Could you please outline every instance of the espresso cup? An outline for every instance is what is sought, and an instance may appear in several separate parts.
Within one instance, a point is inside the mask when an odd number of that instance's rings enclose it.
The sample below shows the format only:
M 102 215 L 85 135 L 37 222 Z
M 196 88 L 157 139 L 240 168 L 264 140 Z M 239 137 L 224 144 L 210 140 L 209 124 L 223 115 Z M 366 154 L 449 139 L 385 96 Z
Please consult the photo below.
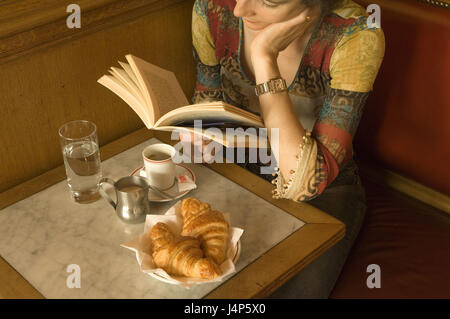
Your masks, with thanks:
M 166 190 L 172 187 L 175 182 L 175 166 L 173 159 L 176 153 L 176 149 L 168 144 L 158 143 L 147 146 L 143 151 L 142 154 L 144 162 L 145 172 L 151 186 L 153 186 L 161 190 Z

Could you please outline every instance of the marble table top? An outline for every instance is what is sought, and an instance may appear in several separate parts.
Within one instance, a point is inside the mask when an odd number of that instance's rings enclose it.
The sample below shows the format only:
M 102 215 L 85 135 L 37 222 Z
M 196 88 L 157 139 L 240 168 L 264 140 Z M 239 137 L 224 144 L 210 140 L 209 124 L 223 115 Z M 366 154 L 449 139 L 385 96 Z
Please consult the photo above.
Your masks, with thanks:
M 103 198 L 91 204 L 78 204 L 72 201 L 66 181 L 63 181 L 12 205 L 0 211 L 0 255 L 46 298 L 202 298 L 222 283 L 211 283 L 195 286 L 190 289 L 164 283 L 140 271 L 134 252 L 119 246 L 143 232 L 144 224 L 125 224 L 116 216 L 113 208 Z M 216 210 L 230 212 L 232 226 L 243 228 L 244 233 L 241 239 L 242 251 L 236 266 L 238 272 L 285 238 L 303 226 L 303 222 L 219 174 L 200 164 L 183 164 L 195 172 L 197 187 L 185 196 L 196 197 L 213 205 Z M 115 179 L 129 175 L 142 164 L 141 151 L 148 145 L 159 142 L 155 137 L 102 162 L 103 176 Z M 80 288 L 68 288 L 67 281 L 73 270 L 68 271 L 68 265 L 78 265 L 80 270 Z M 162 214 L 177 201 L 162 203 L 151 203 L 152 214 Z M 229 280 L 233 275 L 224 279 Z

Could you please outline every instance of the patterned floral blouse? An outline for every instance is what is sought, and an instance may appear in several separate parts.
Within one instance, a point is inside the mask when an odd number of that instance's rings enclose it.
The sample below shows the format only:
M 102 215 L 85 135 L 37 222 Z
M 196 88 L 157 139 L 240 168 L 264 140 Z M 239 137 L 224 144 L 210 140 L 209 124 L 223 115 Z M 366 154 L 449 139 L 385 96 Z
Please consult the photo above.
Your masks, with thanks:
M 364 8 L 349 0 L 345 0 L 341 7 L 321 19 L 311 37 L 293 82 L 288 84 L 288 93 L 299 120 L 305 129 L 313 133 L 307 147 L 299 147 L 297 166 L 287 183 L 279 173 L 274 183 L 278 184 L 273 197 L 291 199 L 295 201 L 307 201 L 320 195 L 337 176 L 341 167 L 353 157 L 352 142 L 360 120 L 365 102 L 374 82 L 384 55 L 384 36 L 381 29 L 367 27 L 367 14 Z M 193 9 L 192 21 L 193 53 L 197 68 L 197 80 L 192 102 L 197 103 L 216 100 L 221 100 L 249 111 L 259 114 L 259 101 L 254 92 L 255 83 L 245 74 L 241 65 L 240 56 L 243 34 L 243 19 L 234 16 L 233 10 L 237 0 L 196 0 Z

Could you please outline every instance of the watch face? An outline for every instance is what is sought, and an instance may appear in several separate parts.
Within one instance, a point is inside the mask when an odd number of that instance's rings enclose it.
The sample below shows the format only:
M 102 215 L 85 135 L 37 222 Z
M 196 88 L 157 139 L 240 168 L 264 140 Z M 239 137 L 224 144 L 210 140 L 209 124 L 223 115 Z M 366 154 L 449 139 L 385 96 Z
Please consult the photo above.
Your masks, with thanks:
M 280 90 L 284 89 L 283 81 L 275 81 L 275 88 L 276 90 Z
M 278 79 L 271 81 L 271 91 L 274 92 L 278 92 L 282 91 L 287 88 L 286 87 L 285 82 L 284 83 L 283 79 Z

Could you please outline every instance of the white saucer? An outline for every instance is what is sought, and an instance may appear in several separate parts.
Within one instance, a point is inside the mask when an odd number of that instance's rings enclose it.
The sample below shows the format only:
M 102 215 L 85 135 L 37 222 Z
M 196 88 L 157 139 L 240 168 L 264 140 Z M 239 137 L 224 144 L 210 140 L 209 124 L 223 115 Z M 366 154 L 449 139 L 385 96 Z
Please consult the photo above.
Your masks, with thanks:
M 149 202 L 166 202 L 178 199 L 189 193 L 193 189 L 182 192 L 178 192 L 178 184 L 176 183 L 170 189 L 163 191 L 175 199 L 168 199 L 161 196 L 156 193 L 150 189 L 149 192 Z M 187 174 L 191 177 L 192 180 L 195 184 L 195 176 L 193 172 L 188 168 L 180 164 L 176 164 L 175 168 L 177 176 Z M 140 177 L 140 172 L 145 169 L 143 165 L 133 171 L 130 175 L 131 176 L 135 175 Z

